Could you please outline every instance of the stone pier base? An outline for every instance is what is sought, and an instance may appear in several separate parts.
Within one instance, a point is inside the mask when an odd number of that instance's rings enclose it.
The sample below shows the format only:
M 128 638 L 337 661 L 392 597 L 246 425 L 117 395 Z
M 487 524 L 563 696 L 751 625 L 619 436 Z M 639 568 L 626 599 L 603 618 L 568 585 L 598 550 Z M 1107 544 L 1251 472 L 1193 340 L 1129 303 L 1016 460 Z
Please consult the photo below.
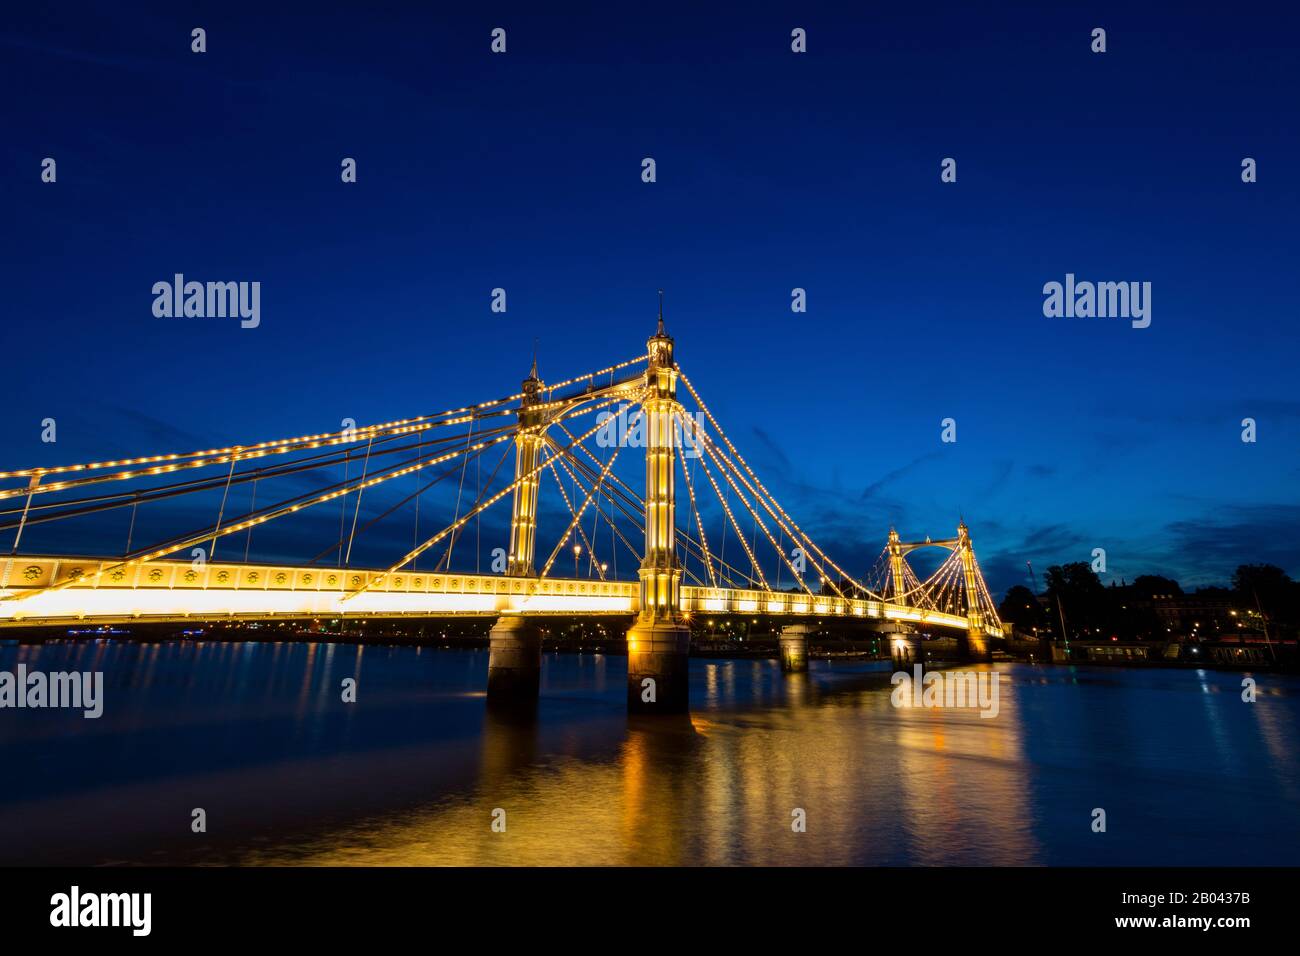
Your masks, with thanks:
M 781 666 L 784 672 L 803 672 L 808 670 L 808 640 L 814 630 L 811 626 L 802 624 L 783 626 L 779 639 Z
M 657 714 L 686 713 L 689 708 L 689 682 L 688 678 L 690 631 L 685 624 L 637 622 L 627 633 L 628 659 L 627 701 L 629 712 L 637 714 Z
M 883 637 L 889 642 L 891 662 L 896 670 L 910 670 L 913 665 L 918 663 L 925 664 L 920 640 L 908 631 L 898 630 L 884 632 Z
M 989 637 L 982 631 L 969 630 L 958 635 L 958 642 L 959 656 L 962 662 L 980 662 L 990 660 Z
M 541 660 L 541 636 L 539 627 L 528 619 L 518 616 L 504 616 L 498 620 L 489 633 L 490 650 L 487 694 L 490 702 L 536 700 L 539 688 Z

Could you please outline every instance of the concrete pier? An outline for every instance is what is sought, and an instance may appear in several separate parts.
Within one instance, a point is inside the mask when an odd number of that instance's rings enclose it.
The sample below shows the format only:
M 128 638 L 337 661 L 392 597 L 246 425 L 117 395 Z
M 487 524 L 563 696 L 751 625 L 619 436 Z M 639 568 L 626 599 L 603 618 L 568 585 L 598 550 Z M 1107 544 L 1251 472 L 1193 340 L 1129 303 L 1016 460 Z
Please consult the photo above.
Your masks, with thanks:
M 964 632 L 960 632 L 957 638 L 959 660 L 964 663 L 975 662 L 987 662 L 991 657 L 988 636 L 980 629 L 972 628 Z
M 489 633 L 490 650 L 487 693 L 489 701 L 518 701 L 535 700 L 539 691 L 541 659 L 541 633 L 537 623 L 520 616 L 504 616 L 498 620 Z
M 783 626 L 779 639 L 781 666 L 784 672 L 805 672 L 808 668 L 808 640 L 815 630 L 812 626 L 804 624 Z
M 891 662 L 896 670 L 907 670 L 917 663 L 925 664 L 920 640 L 910 632 L 900 629 L 892 631 L 885 631 L 882 636 L 889 641 Z
M 687 712 L 689 703 L 689 659 L 690 631 L 686 625 L 658 621 L 644 622 L 638 621 L 627 633 L 628 651 L 627 703 L 629 712 L 644 714 L 669 714 Z

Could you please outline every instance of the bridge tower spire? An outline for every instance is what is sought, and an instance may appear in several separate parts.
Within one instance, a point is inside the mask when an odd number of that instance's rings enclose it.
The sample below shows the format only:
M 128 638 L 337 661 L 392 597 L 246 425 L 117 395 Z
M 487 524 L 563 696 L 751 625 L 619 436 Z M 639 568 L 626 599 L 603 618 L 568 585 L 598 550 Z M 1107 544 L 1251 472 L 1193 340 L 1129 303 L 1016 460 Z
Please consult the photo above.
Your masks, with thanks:
M 659 713 L 684 712 L 688 704 L 689 629 L 680 611 L 681 568 L 677 558 L 675 535 L 675 481 L 679 405 L 676 394 L 678 373 L 674 358 L 674 342 L 664 328 L 661 291 L 657 331 L 647 342 L 646 397 L 641 406 L 646 426 L 645 553 L 639 570 L 640 612 L 628 634 L 628 704 L 631 711 Z

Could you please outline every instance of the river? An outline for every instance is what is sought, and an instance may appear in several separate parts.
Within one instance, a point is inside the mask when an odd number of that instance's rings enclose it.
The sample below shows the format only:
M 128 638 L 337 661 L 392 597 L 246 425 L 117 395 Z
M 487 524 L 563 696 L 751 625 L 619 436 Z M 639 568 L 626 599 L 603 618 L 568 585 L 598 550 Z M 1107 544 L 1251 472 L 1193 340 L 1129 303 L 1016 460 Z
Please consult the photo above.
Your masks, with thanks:
M 629 719 L 624 710 L 625 657 L 603 654 L 546 654 L 536 715 L 494 715 L 485 706 L 487 651 L 343 644 L 84 641 L 0 646 L 0 671 L 103 671 L 104 715 L 92 720 L 72 710 L 0 709 L 0 863 L 322 865 L 713 865 L 1300 864 L 1300 677 L 1259 673 L 1255 702 L 1242 701 L 1242 673 L 1181 669 L 999 665 L 999 713 L 892 705 L 888 663 L 814 661 L 808 674 L 783 675 L 774 660 L 692 660 L 690 717 Z M 346 678 L 356 680 L 356 702 L 343 701 Z

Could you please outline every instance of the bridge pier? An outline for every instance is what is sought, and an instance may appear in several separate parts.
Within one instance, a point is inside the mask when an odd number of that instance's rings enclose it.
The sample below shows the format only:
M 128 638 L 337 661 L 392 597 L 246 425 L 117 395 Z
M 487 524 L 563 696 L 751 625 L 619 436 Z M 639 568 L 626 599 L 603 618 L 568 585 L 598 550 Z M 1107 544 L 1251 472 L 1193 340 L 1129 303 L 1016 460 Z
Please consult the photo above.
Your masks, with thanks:
M 689 708 L 689 628 L 681 625 L 639 621 L 628 630 L 628 669 L 627 696 L 628 710 L 633 713 L 685 713 Z
M 812 626 L 804 624 L 783 626 L 779 640 L 782 671 L 795 673 L 808 671 L 808 639 L 815 630 Z
M 957 638 L 960 658 L 964 662 L 981 662 L 990 660 L 990 652 L 988 635 L 981 629 L 972 628 L 959 634 Z
M 890 645 L 890 658 L 895 670 L 908 670 L 916 664 L 925 664 L 924 657 L 921 647 L 921 641 L 912 633 L 901 628 L 891 631 L 885 631 L 884 634 Z
M 490 649 L 487 696 L 490 703 L 535 701 L 539 693 L 541 658 L 541 632 L 537 624 L 521 616 L 503 616 L 494 625 L 489 634 Z

